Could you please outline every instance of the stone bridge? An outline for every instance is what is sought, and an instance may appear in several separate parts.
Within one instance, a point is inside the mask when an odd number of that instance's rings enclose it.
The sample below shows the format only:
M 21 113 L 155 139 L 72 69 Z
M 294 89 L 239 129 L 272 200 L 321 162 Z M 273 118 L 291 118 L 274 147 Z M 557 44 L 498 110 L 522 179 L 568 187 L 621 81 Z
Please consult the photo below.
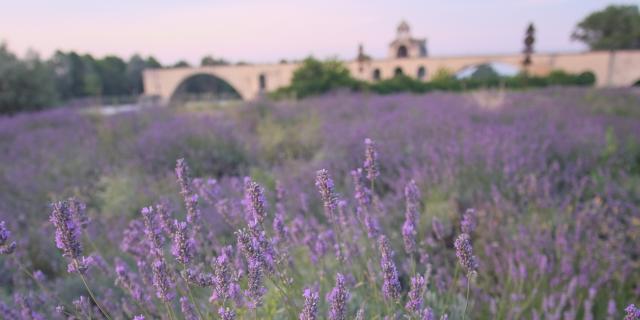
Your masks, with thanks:
M 210 75 L 226 82 L 237 91 L 243 100 L 251 100 L 264 93 L 289 85 L 294 71 L 300 66 L 296 63 L 245 65 L 223 65 L 219 66 L 153 69 L 144 71 L 144 95 L 155 96 L 166 102 L 171 99 L 179 85 L 191 77 L 203 74 Z M 532 64 L 528 67 L 531 74 L 544 75 L 554 70 L 562 70 L 570 73 L 593 72 L 596 77 L 596 87 L 612 87 L 631 86 L 640 79 L 640 50 L 625 50 L 621 51 L 599 51 L 580 53 L 532 54 Z M 357 60 L 345 62 L 352 75 L 360 80 L 373 81 L 391 78 L 399 72 L 427 82 L 437 70 L 444 69 L 456 73 L 467 68 L 487 63 L 496 63 L 508 65 L 521 70 L 521 62 L 524 57 L 520 54 L 506 55 L 463 56 L 453 57 L 404 57 L 375 60 Z

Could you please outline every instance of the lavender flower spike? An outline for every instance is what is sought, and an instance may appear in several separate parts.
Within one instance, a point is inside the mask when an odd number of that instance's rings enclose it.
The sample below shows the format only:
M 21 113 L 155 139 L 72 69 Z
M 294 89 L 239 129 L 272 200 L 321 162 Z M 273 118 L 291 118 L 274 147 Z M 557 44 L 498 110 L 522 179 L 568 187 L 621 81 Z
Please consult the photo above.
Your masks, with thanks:
M 416 241 L 418 217 L 418 209 L 419 193 L 415 181 L 411 180 L 405 188 L 406 211 L 405 212 L 405 221 L 402 228 L 402 232 L 405 249 L 408 254 L 414 253 L 416 250 Z
M 465 213 L 463 215 L 461 222 L 461 229 L 463 233 L 470 234 L 474 231 L 477 225 L 476 218 L 476 213 L 474 209 L 467 209 Z
M 346 308 L 347 301 L 349 297 L 349 293 L 346 287 L 345 280 L 344 276 L 338 272 L 336 275 L 336 285 L 328 295 L 326 300 L 329 300 L 330 305 L 329 310 L 329 314 L 328 318 L 331 320 L 346 320 Z
M 625 308 L 626 315 L 625 316 L 624 320 L 640 320 L 640 308 L 637 307 L 633 304 L 631 304 Z
M 299 316 L 299 320 L 317 320 L 317 312 L 319 300 L 319 294 L 317 291 L 307 287 L 304 291 L 303 295 L 305 299 L 303 309 Z
M 193 308 L 188 298 L 184 297 L 179 298 L 181 310 L 185 320 L 198 320 L 198 318 L 195 313 Z
M 6 224 L 5 221 L 0 221 L 0 255 L 8 255 L 14 252 L 16 247 L 16 243 L 15 241 L 9 242 L 9 238 L 11 237 L 11 232 L 6 228 Z
M 251 218 L 254 219 L 249 221 L 249 226 L 253 225 L 258 224 L 262 225 L 267 214 L 266 209 L 266 200 L 264 195 L 264 191 L 260 185 L 246 177 L 245 182 L 245 203 L 247 214 L 247 218 Z
M 377 153 L 374 141 L 368 138 L 366 138 L 364 142 L 365 144 L 365 160 L 363 166 L 367 174 L 367 180 L 368 178 L 372 183 L 379 174 L 377 163 Z
M 379 247 L 381 254 L 381 258 L 380 263 L 383 275 L 383 286 L 382 288 L 384 297 L 393 300 L 399 300 L 401 293 L 401 287 L 398 278 L 398 274 L 396 266 L 393 260 L 394 253 L 385 235 L 381 235 L 379 238 Z
M 419 274 L 411 278 L 410 290 L 408 294 L 408 300 L 405 307 L 408 311 L 412 313 L 419 314 L 422 308 L 423 300 L 423 295 L 425 291 L 426 287 L 426 281 L 423 276 Z
M 456 250 L 456 255 L 462 267 L 466 270 L 468 274 L 476 274 L 478 267 L 477 258 L 473 254 L 473 249 L 470 240 L 470 236 L 465 233 L 461 233 L 454 242 L 454 246 Z
M 328 219 L 332 220 L 336 217 L 337 203 L 337 196 L 335 192 L 334 183 L 329 174 L 328 170 L 322 169 L 316 172 L 316 185 L 323 201 L 325 213 Z
M 221 319 L 224 320 L 235 320 L 236 317 L 235 312 L 228 307 L 224 308 L 225 307 L 220 307 L 218 311 L 218 313 Z
M 55 235 L 56 246 L 63 251 L 63 256 L 72 260 L 68 270 L 83 273 L 89 267 L 84 264 L 85 259 L 81 256 L 82 252 L 82 248 L 79 240 L 80 236 L 80 231 L 78 225 L 74 220 L 71 213 L 68 202 L 64 201 L 60 201 L 52 204 L 53 209 L 49 219 L 53 224 L 56 230 Z
M 194 193 L 190 176 L 189 175 L 189 168 L 185 160 L 182 158 L 177 160 L 175 171 L 181 190 L 180 192 L 183 197 L 187 211 L 187 222 L 194 227 L 195 231 L 199 229 L 200 212 L 198 208 L 198 195 Z
M 194 247 L 194 241 L 189 237 L 186 222 L 180 222 L 174 219 L 174 231 L 173 238 L 172 253 L 178 262 L 184 265 L 188 265 L 193 257 Z

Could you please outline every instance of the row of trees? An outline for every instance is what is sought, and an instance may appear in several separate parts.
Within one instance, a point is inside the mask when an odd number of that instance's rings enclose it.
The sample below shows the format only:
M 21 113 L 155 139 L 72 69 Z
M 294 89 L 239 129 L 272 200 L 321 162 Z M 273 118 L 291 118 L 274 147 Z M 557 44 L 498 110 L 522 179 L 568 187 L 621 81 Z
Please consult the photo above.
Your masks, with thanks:
M 79 54 L 73 51 L 69 52 L 57 51 L 47 60 L 42 59 L 34 52 L 29 52 L 22 58 L 11 52 L 6 44 L 0 42 L 0 114 L 9 114 L 21 111 L 39 110 L 54 105 L 77 98 L 109 96 L 137 96 L 143 92 L 143 70 L 150 68 L 159 68 L 164 67 L 153 56 L 143 57 L 139 55 L 134 55 L 127 60 L 111 55 L 100 58 L 96 58 L 89 54 Z M 201 65 L 208 66 L 230 64 L 226 60 L 205 56 L 201 61 Z M 190 66 L 187 62 L 181 61 L 168 67 L 179 67 Z

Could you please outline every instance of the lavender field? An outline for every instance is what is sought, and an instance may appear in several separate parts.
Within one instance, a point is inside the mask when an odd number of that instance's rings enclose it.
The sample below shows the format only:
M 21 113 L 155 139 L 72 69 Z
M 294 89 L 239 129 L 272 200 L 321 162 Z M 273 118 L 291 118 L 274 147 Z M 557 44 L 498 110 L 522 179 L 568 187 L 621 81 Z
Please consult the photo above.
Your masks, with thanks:
M 293 102 L 258 101 L 235 107 L 211 109 L 155 109 L 105 116 L 82 110 L 64 109 L 0 118 L 0 227 L 0 319 L 352 319 L 640 319 L 640 233 L 640 91 L 564 88 L 550 89 L 500 93 L 401 95 L 336 94 Z

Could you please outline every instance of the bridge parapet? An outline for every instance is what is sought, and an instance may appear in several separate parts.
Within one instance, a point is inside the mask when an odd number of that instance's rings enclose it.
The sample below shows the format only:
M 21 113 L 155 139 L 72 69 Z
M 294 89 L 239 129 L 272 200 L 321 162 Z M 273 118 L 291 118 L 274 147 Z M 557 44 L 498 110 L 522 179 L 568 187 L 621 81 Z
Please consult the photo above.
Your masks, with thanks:
M 264 92 L 272 91 L 290 84 L 294 71 L 300 66 L 296 63 L 281 64 L 233 65 L 187 68 L 147 69 L 143 75 L 145 95 L 158 96 L 165 101 L 169 101 L 180 84 L 190 77 L 200 74 L 207 74 L 222 79 L 232 86 L 244 100 L 254 99 Z M 590 71 L 596 75 L 596 86 L 630 86 L 640 79 L 640 50 L 626 50 L 624 51 L 601 51 L 578 53 L 546 54 L 547 53 L 533 54 L 530 71 L 538 75 L 544 75 L 553 70 L 561 70 L 572 73 Z M 446 69 L 455 73 L 467 67 L 487 63 L 498 63 L 507 64 L 521 69 L 522 54 L 505 55 L 462 56 L 454 57 L 423 57 L 345 62 L 353 77 L 368 81 L 376 81 L 376 74 L 382 79 L 391 78 L 400 70 L 403 74 L 423 80 L 428 80 L 438 69 Z

